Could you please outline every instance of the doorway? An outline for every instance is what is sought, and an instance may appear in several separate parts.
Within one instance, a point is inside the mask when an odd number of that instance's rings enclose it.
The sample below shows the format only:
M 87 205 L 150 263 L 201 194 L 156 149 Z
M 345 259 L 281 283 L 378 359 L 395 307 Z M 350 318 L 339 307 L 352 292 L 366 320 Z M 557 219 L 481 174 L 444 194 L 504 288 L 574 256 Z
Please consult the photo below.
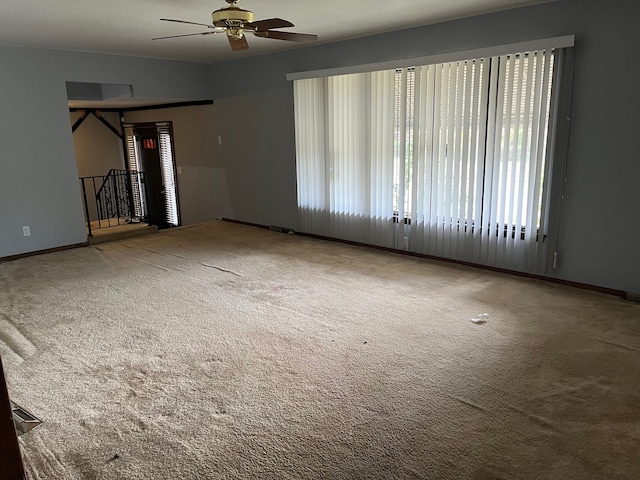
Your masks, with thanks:
M 127 162 L 128 171 L 138 171 L 144 173 L 144 185 L 131 184 L 133 198 L 138 198 L 145 207 L 149 224 L 155 225 L 160 229 L 180 226 L 180 220 L 175 160 L 173 148 L 173 135 L 171 122 L 161 122 L 157 123 L 124 124 Z

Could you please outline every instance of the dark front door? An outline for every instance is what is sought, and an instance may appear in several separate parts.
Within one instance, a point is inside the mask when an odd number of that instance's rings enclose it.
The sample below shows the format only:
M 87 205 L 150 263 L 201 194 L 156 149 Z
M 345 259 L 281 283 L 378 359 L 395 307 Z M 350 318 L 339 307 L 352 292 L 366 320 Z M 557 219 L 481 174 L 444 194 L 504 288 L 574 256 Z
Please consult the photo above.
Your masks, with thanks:
M 138 137 L 140 148 L 140 168 L 144 172 L 148 220 L 150 224 L 155 225 L 160 229 L 169 227 L 167 220 L 165 193 L 161 168 L 161 162 L 157 131 L 155 127 L 149 128 L 136 128 L 136 136 Z

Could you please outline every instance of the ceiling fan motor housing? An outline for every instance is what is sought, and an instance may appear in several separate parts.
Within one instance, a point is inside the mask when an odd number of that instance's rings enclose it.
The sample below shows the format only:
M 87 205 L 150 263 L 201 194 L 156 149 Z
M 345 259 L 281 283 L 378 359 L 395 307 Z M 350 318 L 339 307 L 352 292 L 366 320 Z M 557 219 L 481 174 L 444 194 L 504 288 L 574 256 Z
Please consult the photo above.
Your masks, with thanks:
M 253 22 L 254 18 L 253 12 L 233 6 L 213 11 L 212 16 L 213 24 L 217 26 L 221 23 L 227 26 L 234 26 L 241 27 L 244 23 Z

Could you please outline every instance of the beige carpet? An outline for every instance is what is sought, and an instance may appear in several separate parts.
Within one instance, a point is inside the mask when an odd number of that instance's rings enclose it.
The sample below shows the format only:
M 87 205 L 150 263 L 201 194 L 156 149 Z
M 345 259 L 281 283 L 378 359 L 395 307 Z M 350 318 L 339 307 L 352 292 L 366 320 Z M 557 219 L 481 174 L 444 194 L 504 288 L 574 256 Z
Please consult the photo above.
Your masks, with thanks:
M 219 222 L 123 241 L 23 259 L 0 265 L 0 347 L 13 400 L 44 420 L 44 424 L 19 438 L 30 480 L 101 479 L 640 479 L 640 305 L 605 295 L 480 270 Z M 486 311 L 489 322 L 476 325 L 469 320 Z

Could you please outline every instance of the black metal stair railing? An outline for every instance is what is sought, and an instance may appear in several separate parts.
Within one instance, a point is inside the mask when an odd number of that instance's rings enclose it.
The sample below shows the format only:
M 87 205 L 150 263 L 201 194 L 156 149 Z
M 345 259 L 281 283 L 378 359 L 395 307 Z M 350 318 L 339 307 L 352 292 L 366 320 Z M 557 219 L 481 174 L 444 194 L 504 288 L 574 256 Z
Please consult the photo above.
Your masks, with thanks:
M 141 222 L 147 222 L 145 183 L 143 172 L 112 169 L 105 176 L 80 177 L 88 235 L 91 236 L 94 229 L 112 227 L 128 223 Z

